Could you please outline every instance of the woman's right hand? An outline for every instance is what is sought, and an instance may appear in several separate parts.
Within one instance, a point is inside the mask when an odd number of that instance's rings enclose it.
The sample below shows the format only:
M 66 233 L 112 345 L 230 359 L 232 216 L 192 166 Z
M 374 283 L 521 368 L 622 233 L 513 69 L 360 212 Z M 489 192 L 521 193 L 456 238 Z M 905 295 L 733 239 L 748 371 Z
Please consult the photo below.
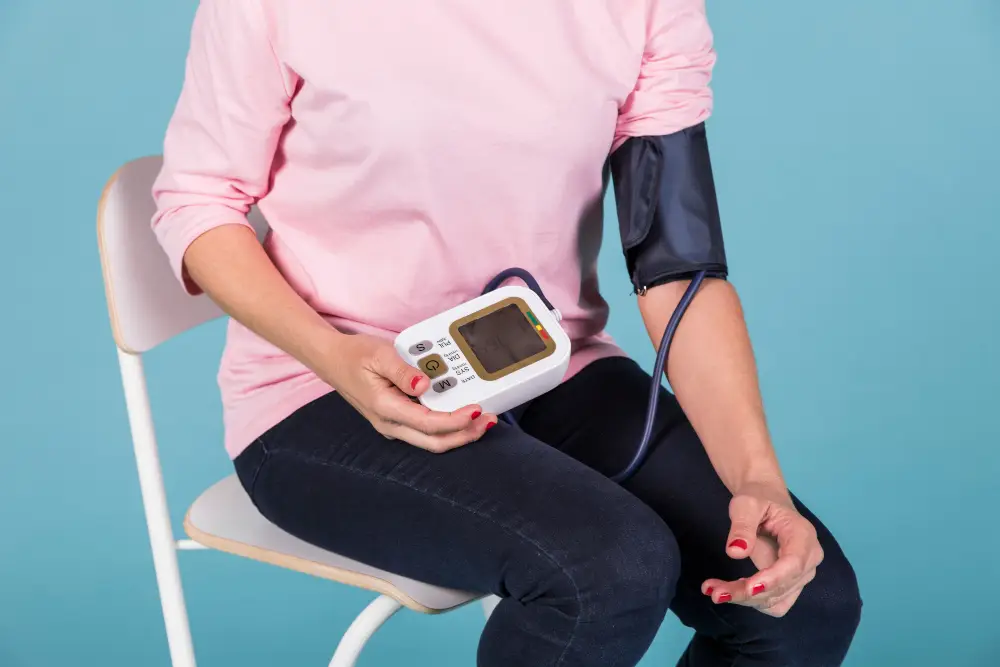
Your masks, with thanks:
M 497 423 L 496 415 L 482 414 L 480 406 L 470 405 L 452 413 L 433 411 L 412 399 L 430 389 L 430 378 L 402 360 L 389 340 L 360 334 L 352 335 L 337 331 L 295 292 L 266 254 L 252 229 L 242 225 L 226 224 L 204 233 L 191 244 L 184 257 L 185 272 L 194 286 L 205 292 L 231 316 L 269 342 L 297 359 L 335 389 L 386 437 L 399 439 L 432 452 L 443 452 L 479 439 L 486 430 Z
M 495 415 L 483 415 L 479 405 L 470 405 L 450 413 L 431 410 L 413 399 L 430 389 L 430 378 L 404 361 L 389 340 L 362 334 L 339 334 L 336 339 L 328 368 L 318 369 L 321 376 L 330 384 L 383 435 L 391 439 L 398 439 L 432 452 L 441 453 L 467 444 L 478 439 L 498 421 Z

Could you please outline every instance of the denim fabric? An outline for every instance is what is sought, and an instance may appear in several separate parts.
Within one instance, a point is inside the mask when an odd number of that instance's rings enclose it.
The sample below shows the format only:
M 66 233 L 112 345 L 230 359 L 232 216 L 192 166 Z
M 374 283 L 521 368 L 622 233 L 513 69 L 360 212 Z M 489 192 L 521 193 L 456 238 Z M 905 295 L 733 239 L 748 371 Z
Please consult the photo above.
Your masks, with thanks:
M 699 589 L 705 577 L 738 578 L 753 573 L 751 562 L 730 560 L 725 554 L 730 496 L 673 396 L 663 390 L 654 447 L 640 470 L 621 487 L 606 478 L 626 465 L 641 433 L 650 379 L 632 360 L 617 358 L 595 362 L 563 385 L 526 406 L 517 428 L 501 422 L 476 443 L 438 455 L 379 435 L 367 421 L 334 392 L 313 402 L 264 434 L 234 461 L 239 477 L 264 517 L 306 541 L 389 571 L 439 585 L 496 594 L 503 598 L 484 629 L 478 652 L 479 667 L 628 667 L 636 665 L 648 648 L 669 608 L 696 633 L 680 662 L 684 667 L 834 667 L 842 663 L 859 621 L 861 605 L 855 574 L 830 532 L 800 504 L 799 509 L 816 524 L 827 559 L 788 616 L 777 619 L 745 607 L 713 604 Z

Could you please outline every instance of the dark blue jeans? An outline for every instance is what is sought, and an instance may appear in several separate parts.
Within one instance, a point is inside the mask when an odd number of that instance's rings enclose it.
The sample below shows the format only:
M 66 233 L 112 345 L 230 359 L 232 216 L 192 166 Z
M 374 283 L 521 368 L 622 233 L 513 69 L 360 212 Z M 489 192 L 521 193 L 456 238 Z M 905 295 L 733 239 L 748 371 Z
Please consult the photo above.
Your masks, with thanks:
M 749 560 L 735 561 L 725 555 L 730 493 L 717 477 L 699 441 L 672 395 L 663 390 L 655 446 L 641 470 L 622 487 L 606 479 L 630 459 L 642 429 L 650 377 L 627 358 L 598 361 L 527 407 L 517 429 L 501 422 L 477 442 L 439 456 L 378 434 L 365 419 L 335 393 L 316 400 L 267 432 L 235 460 L 238 475 L 258 508 L 270 521 L 304 540 L 389 571 L 438 585 L 495 594 L 503 598 L 485 627 L 478 650 L 479 667 L 624 667 L 636 665 L 648 648 L 669 608 L 696 633 L 679 664 L 689 667 L 832 667 L 842 663 L 859 622 L 861 605 L 855 573 L 829 531 L 800 504 L 799 509 L 816 524 L 826 559 L 791 611 L 780 620 L 743 606 L 713 604 L 699 589 L 705 578 L 736 579 L 755 571 Z

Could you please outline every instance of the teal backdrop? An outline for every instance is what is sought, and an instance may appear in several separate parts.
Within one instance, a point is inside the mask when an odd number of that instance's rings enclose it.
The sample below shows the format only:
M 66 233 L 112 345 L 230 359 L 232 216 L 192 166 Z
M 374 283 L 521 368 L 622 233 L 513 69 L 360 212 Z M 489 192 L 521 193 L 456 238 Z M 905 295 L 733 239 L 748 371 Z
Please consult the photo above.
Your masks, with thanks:
M 709 6 L 720 57 L 715 81 L 717 108 L 710 130 L 733 277 L 744 298 L 774 436 L 792 486 L 836 532 L 858 570 L 865 602 L 863 622 L 848 663 L 851 667 L 1000 666 L 1000 481 L 1000 355 L 1000 307 L 997 248 L 1000 243 L 1000 7 L 995 0 L 885 0 L 716 2 Z M 194 0 L 0 0 L 0 232 L 3 238 L 0 387 L 0 666 L 167 666 L 166 646 L 98 264 L 94 218 L 101 187 L 120 162 L 157 152 L 180 82 Z M 325 665 L 336 639 L 369 596 L 346 587 L 215 553 L 187 553 L 181 562 L 200 665 Z M 224 329 L 216 321 L 149 355 L 148 366 L 169 494 L 178 528 L 184 508 L 204 487 L 230 471 L 223 450 L 214 375 Z M 376 636 L 360 665 L 471 666 L 482 618 L 475 607 L 441 617 L 399 614 Z M 604 290 L 613 307 L 612 333 L 649 368 L 653 358 L 625 278 L 612 219 L 601 261 Z M 671 618 L 642 665 L 672 665 L 689 632 Z

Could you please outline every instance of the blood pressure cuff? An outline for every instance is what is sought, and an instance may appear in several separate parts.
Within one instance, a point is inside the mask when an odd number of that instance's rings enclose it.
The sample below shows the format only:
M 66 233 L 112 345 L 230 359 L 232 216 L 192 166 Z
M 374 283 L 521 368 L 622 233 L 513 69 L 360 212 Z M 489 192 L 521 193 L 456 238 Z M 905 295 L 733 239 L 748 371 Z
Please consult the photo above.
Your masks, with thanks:
M 704 123 L 667 135 L 630 138 L 611 154 L 610 163 L 623 250 L 631 281 L 638 294 L 658 284 L 692 277 L 698 271 L 705 270 L 707 276 L 725 279 L 728 273 L 718 206 Z

